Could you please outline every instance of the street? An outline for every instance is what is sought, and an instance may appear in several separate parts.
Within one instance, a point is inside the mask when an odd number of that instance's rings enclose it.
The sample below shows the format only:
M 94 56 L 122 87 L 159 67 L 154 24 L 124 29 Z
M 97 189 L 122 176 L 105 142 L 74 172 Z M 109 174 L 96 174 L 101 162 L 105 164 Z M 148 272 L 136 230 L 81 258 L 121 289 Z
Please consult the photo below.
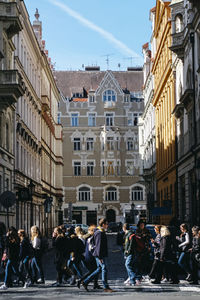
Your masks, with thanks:
M 53 261 L 53 250 L 49 251 L 45 256 L 44 261 L 45 277 L 46 281 L 45 285 L 39 285 L 25 289 L 18 287 L 11 288 L 5 291 L 0 291 L 0 299 L 65 299 L 70 297 L 72 299 L 99 299 L 105 296 L 107 300 L 112 299 L 120 299 L 125 296 L 127 300 L 135 298 L 143 300 L 153 300 L 157 299 L 161 300 L 180 299 L 187 299 L 191 297 L 194 299 L 199 299 L 200 286 L 190 286 L 186 281 L 182 280 L 179 285 L 174 285 L 163 283 L 160 285 L 153 285 L 148 282 L 142 282 L 141 286 L 130 287 L 124 285 L 124 281 L 127 277 L 123 262 L 123 258 L 116 243 L 116 234 L 108 234 L 109 250 L 109 273 L 108 277 L 110 286 L 115 292 L 111 294 L 105 293 L 101 290 L 93 290 L 93 285 L 89 286 L 90 293 L 87 293 L 82 286 L 80 290 L 75 286 L 70 286 L 69 284 L 65 284 L 61 287 L 52 287 L 52 283 L 54 283 L 56 278 L 56 273 Z M 99 282 L 101 286 L 101 281 L 99 278 Z

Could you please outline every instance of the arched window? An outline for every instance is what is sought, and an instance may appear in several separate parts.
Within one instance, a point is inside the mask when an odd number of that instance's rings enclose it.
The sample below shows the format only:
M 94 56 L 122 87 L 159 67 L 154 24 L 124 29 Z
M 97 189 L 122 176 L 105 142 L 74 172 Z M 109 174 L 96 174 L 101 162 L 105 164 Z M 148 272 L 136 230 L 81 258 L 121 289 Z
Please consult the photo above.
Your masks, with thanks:
M 181 14 L 178 14 L 175 19 L 175 23 L 176 33 L 182 32 L 183 28 L 183 18 Z
M 139 187 L 140 186 L 135 186 L 132 190 L 132 201 L 143 201 L 143 188 Z
M 106 190 L 106 199 L 104 200 L 109 201 L 117 201 L 117 189 L 114 187 L 108 187 Z
M 106 90 L 103 94 L 103 100 L 104 102 L 108 101 L 108 102 L 112 101 L 115 102 L 116 100 L 116 95 L 114 91 L 112 90 Z
M 90 188 L 88 187 L 83 187 L 79 188 L 79 201 L 90 201 Z

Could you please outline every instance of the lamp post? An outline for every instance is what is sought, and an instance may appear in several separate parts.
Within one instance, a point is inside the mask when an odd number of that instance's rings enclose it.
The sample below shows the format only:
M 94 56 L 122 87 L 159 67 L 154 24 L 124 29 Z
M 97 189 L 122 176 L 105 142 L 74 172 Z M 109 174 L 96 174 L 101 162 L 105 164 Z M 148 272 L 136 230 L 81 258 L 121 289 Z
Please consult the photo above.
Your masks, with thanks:
M 63 200 L 61 196 L 58 200 L 58 208 L 59 206 L 58 215 L 58 225 L 62 225 L 63 223 L 63 217 L 62 206 Z
M 28 184 L 28 189 L 30 201 L 31 206 L 30 209 L 30 225 L 32 228 L 33 224 L 33 194 L 35 190 L 35 185 L 32 180 L 31 178 L 29 185 Z
M 131 206 L 131 221 L 134 225 L 135 221 L 135 217 L 134 215 L 135 209 L 135 205 L 132 201 Z
M 44 211 L 46 216 L 46 220 L 45 233 L 47 237 L 48 235 L 48 222 L 49 224 L 48 218 L 48 214 L 51 213 L 51 210 L 53 199 L 54 198 L 50 197 L 46 194 L 45 196 L 46 198 L 44 202 Z

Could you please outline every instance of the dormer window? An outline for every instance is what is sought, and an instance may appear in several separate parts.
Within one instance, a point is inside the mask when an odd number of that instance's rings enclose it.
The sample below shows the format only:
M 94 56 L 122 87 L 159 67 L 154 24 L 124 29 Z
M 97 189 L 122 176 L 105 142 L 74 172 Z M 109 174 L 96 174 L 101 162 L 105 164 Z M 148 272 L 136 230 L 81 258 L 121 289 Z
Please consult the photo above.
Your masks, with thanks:
M 183 18 L 181 14 L 178 14 L 175 19 L 175 23 L 176 33 L 182 32 L 183 28 Z
M 103 101 L 106 102 L 108 101 L 109 102 L 113 101 L 114 103 L 116 100 L 116 93 L 112 90 L 106 90 L 103 94 Z

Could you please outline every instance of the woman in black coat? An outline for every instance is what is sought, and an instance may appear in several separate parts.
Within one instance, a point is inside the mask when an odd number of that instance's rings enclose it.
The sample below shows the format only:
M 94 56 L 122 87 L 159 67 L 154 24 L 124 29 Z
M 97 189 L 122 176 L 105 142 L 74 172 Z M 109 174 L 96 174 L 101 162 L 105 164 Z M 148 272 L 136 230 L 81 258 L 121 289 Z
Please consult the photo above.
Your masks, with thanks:
M 197 255 L 200 255 L 200 239 L 199 230 L 200 230 L 198 226 L 194 226 L 192 229 L 192 233 L 193 237 L 192 242 L 192 248 L 189 250 L 192 264 L 192 277 L 190 283 L 191 284 L 198 284 L 198 270 L 199 268 L 197 259 Z

